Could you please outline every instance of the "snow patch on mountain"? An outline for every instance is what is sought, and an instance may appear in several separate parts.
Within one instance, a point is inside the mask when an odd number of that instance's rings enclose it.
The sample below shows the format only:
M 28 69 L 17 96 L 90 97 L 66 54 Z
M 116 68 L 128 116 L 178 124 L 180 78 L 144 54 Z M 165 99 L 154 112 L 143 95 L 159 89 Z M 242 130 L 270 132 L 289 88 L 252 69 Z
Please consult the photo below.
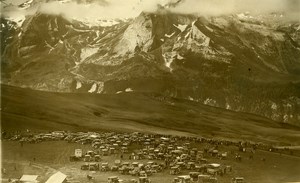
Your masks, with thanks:
M 188 25 L 183 25 L 179 24 L 177 25 L 173 24 L 173 26 L 175 26 L 177 28 L 182 32 L 184 32 L 186 29 Z
M 177 54 L 177 59 L 180 60 L 184 59 L 184 57 L 180 56 L 182 55 Z
M 150 19 L 146 20 L 147 19 L 143 16 L 138 16 L 133 22 L 126 30 L 123 35 L 121 39 L 113 51 L 117 52 L 117 55 L 124 55 L 129 52 L 129 53 L 133 53 L 137 45 L 138 46 L 139 46 L 142 51 L 148 51 L 153 41 L 152 38 L 152 33 L 151 31 L 152 23 Z
M 127 88 L 126 87 L 125 92 L 133 92 L 133 89 L 131 88 Z
M 48 54 L 49 54 L 56 48 L 52 46 L 46 41 L 45 42 L 47 48 L 48 46 L 49 50 Z
M 205 105 L 214 106 L 218 105 L 217 104 L 217 103 L 214 99 L 208 98 L 203 102 Z
M 97 82 L 97 84 L 98 88 L 97 93 L 102 93 L 104 89 L 104 82 Z
M 271 109 L 276 110 L 277 110 L 278 107 L 277 107 L 276 103 L 272 103 Z
M 197 41 L 201 43 L 201 41 L 203 46 L 208 46 L 210 41 L 210 38 L 208 37 L 199 30 L 196 26 L 192 26 L 191 30 L 190 39 L 196 40 Z
M 71 0 L 58 0 L 59 3 L 62 4 L 71 2 Z
M 174 32 L 171 34 L 165 34 L 165 37 L 170 38 L 176 33 Z
M 97 88 L 97 84 L 95 83 L 94 83 L 88 92 L 91 93 L 95 92 Z
M 174 60 L 175 56 L 177 56 L 177 52 L 175 51 L 171 51 L 173 52 L 166 52 L 162 55 L 164 59 L 165 63 L 165 65 L 170 71 L 171 73 L 173 70 L 172 68 L 171 65 Z
M 30 8 L 31 4 L 32 4 L 33 0 L 29 0 L 19 5 L 19 9 L 24 10 Z
M 104 83 L 102 82 L 96 81 L 92 86 L 88 92 L 91 93 L 96 93 L 94 92 L 98 93 L 102 93 L 104 88 Z
M 207 26 L 205 26 L 207 30 L 208 29 L 210 32 L 214 32 L 215 31 L 211 28 Z
M 11 14 L 8 18 L 7 16 L 6 19 L 12 22 L 15 22 L 18 27 L 21 27 L 23 23 L 25 20 L 25 15 L 22 15 L 18 14 L 20 15 L 14 14 L 12 16 Z
M 98 48 L 87 47 L 82 49 L 81 50 L 80 59 L 82 60 L 79 62 L 82 62 L 87 58 L 96 53 L 97 53 L 98 49 Z
M 83 32 L 81 33 L 91 32 L 91 30 L 87 30 L 79 29 L 76 28 L 72 25 L 66 25 L 66 27 L 71 29 L 77 32 Z
M 188 96 L 188 100 L 193 101 L 195 101 L 195 99 L 190 96 Z
M 121 22 L 113 19 L 108 20 L 100 19 L 93 19 L 84 17 L 84 18 L 79 17 L 79 18 L 77 17 L 73 19 L 79 21 L 82 23 L 87 26 L 91 28 L 92 27 L 94 26 L 99 27 L 110 27 L 116 25 L 120 23 Z
M 186 39 L 190 36 L 191 32 L 189 32 L 185 35 L 185 39 Z
M 228 110 L 232 110 L 232 108 L 227 102 L 226 104 L 226 109 Z
M 251 19 L 255 17 L 249 15 L 249 13 L 239 13 L 241 14 L 237 14 L 237 16 L 238 18 L 243 20 L 244 19 Z
M 192 51 L 199 52 L 208 52 L 210 51 L 209 46 L 210 42 L 210 38 L 208 37 L 204 34 L 194 25 L 193 25 L 185 36 L 185 40 L 187 41 L 186 45 L 187 49 L 191 49 Z M 204 49 L 199 49 L 199 47 L 202 48 Z
M 76 85 L 76 89 L 80 89 L 82 86 L 81 82 L 79 81 L 77 81 Z

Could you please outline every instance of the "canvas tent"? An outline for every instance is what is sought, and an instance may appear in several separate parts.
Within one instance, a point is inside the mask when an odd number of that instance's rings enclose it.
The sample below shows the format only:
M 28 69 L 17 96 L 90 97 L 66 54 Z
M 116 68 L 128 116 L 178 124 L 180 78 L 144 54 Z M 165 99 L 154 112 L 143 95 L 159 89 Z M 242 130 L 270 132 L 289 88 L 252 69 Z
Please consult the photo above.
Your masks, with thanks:
M 66 181 L 66 177 L 67 177 L 66 175 L 60 172 L 58 172 L 54 174 L 44 183 L 62 183 Z
M 38 175 L 23 175 L 20 179 L 19 181 L 22 183 L 37 183 L 38 181 L 37 182 Z

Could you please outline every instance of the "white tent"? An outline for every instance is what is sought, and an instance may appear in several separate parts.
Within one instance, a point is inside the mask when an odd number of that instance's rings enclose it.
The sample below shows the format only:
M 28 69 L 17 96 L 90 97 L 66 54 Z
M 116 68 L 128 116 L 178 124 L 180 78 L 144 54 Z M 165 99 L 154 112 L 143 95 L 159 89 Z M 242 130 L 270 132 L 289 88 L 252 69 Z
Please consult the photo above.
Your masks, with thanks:
M 60 172 L 58 172 L 54 174 L 44 183 L 63 183 L 66 179 L 67 176 L 64 174 Z
M 37 183 L 38 181 L 37 182 L 38 175 L 23 175 L 20 180 L 20 182 L 25 183 Z

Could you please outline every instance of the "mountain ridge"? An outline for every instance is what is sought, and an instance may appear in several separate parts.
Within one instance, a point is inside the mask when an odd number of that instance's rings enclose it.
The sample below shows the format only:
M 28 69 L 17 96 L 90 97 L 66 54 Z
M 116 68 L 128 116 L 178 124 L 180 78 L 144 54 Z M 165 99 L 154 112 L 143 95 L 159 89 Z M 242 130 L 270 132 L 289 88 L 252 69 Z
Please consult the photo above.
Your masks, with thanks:
M 300 47 L 299 21 L 289 25 L 280 23 L 272 23 L 277 21 L 271 14 L 268 18 L 262 17 L 252 17 L 247 14 L 213 17 L 199 17 L 192 15 L 173 14 L 167 11 L 161 13 L 143 13 L 135 19 L 107 27 L 89 27 L 78 21 L 68 21 L 60 16 L 38 14 L 27 18 L 21 27 L 6 30 L 13 35 L 1 53 L 2 63 L 2 82 L 15 86 L 28 87 L 39 90 L 67 92 L 110 93 L 114 94 L 125 92 L 152 92 L 161 93 L 166 96 L 188 99 L 209 105 L 236 111 L 247 112 L 265 116 L 276 121 L 300 126 L 300 96 L 299 77 L 300 67 Z

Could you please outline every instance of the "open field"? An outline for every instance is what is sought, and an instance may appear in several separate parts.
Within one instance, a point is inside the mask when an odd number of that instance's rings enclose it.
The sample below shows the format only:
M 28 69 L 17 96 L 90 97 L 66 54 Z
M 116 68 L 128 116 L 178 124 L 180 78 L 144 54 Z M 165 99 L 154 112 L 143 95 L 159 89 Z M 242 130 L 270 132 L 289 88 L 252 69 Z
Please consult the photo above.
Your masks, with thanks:
M 238 113 L 213 107 L 206 106 L 199 103 L 180 99 L 162 97 L 161 95 L 140 93 L 126 93 L 115 95 L 105 95 L 62 93 L 52 93 L 12 87 L 2 85 L 1 93 L 2 97 L 1 104 L 1 130 L 11 133 L 28 129 L 33 132 L 49 132 L 54 130 L 77 131 L 110 132 L 130 132 L 137 131 L 145 133 L 197 137 L 201 136 L 212 139 L 227 139 L 233 141 L 243 141 L 263 143 L 283 148 L 292 146 L 299 147 L 300 143 L 299 128 L 278 123 L 262 117 L 244 113 Z M 58 170 L 66 174 L 71 182 L 107 182 L 107 177 L 115 175 L 124 180 L 129 180 L 136 177 L 128 175 L 122 175 L 116 172 L 91 172 L 80 170 L 81 162 L 70 162 L 69 157 L 76 149 L 91 150 L 92 146 L 62 141 L 47 141 L 36 144 L 25 143 L 23 148 L 18 141 L 9 141 L 3 140 L 1 146 L 2 166 L 6 169 L 6 173 L 2 175 L 3 182 L 9 178 L 18 178 L 23 174 L 40 174 L 40 181 L 44 181 L 52 174 Z M 243 176 L 247 182 L 260 183 L 276 183 L 300 180 L 300 152 L 296 147 L 293 151 L 295 156 L 285 153 L 272 152 L 257 150 L 253 160 L 249 160 L 250 152 L 241 153 L 242 159 L 241 163 L 234 159 L 237 146 L 220 146 L 219 151 L 230 152 L 227 160 L 221 160 L 214 157 L 206 157 L 210 163 L 216 163 L 232 166 L 233 171 L 223 176 L 218 176 L 219 182 L 230 182 L 232 177 Z M 149 177 L 153 183 L 170 182 L 177 176 L 169 174 L 169 169 Z M 103 157 L 102 161 L 112 164 L 116 159 L 120 159 L 120 154 Z M 193 146 L 201 150 L 210 144 L 193 144 Z M 95 179 L 89 181 L 86 177 L 89 173 Z M 132 162 L 126 154 L 124 161 Z M 142 147 L 132 147 L 130 151 L 136 150 Z M 186 170 L 180 174 L 187 174 L 190 172 Z M 140 162 L 146 162 L 149 160 L 140 160 Z
M 67 175 L 70 180 L 82 182 L 89 182 L 86 177 L 88 173 L 96 178 L 92 182 L 107 182 L 107 178 L 110 176 L 116 175 L 125 180 L 129 180 L 133 178 L 138 178 L 128 175 L 122 175 L 117 172 L 91 172 L 80 170 L 80 166 L 85 162 L 69 162 L 69 156 L 74 153 L 74 148 L 82 148 L 84 151 L 92 149 L 91 146 L 65 142 L 61 141 L 56 141 L 44 142 L 37 144 L 25 144 L 22 148 L 18 142 L 8 141 L 3 141 L 2 144 L 3 150 L 2 155 L 3 159 L 2 166 L 7 169 L 7 173 L 2 178 L 6 179 L 10 177 L 19 177 L 23 174 L 29 174 L 31 173 L 40 175 L 42 181 L 46 179 L 57 170 L 59 170 Z M 277 153 L 272 153 L 265 151 L 256 151 L 253 161 L 248 158 L 250 152 L 242 153 L 242 161 L 238 162 L 234 160 L 234 155 L 230 154 L 227 160 L 222 160 L 211 157 L 207 157 L 208 161 L 212 163 L 221 163 L 226 165 L 230 165 L 234 168 L 232 172 L 223 176 L 218 176 L 219 182 L 230 182 L 231 177 L 241 176 L 245 177 L 246 181 L 256 183 L 256 182 L 273 183 L 300 180 L 300 158 L 287 155 L 281 155 Z M 169 175 L 169 170 L 165 170 L 162 172 L 149 176 L 153 183 L 171 182 L 176 176 L 174 175 Z M 109 156 L 105 156 L 101 162 L 108 162 L 111 166 L 115 159 L 120 159 L 119 155 L 113 155 Z M 220 146 L 220 151 L 232 151 L 236 152 L 238 148 L 231 146 Z M 207 144 L 193 145 L 199 149 L 204 148 Z M 123 161 L 133 162 L 133 160 L 129 160 L 126 154 Z M 138 162 L 146 162 L 149 160 L 138 160 Z M 184 174 L 188 174 L 187 170 L 181 173 Z M 266 158 L 265 162 L 260 159 L 262 158 Z
M 266 118 L 245 113 L 239 113 L 213 107 L 206 106 L 196 102 L 185 100 L 172 98 L 168 98 L 153 94 L 133 93 L 126 93 L 115 95 L 79 94 L 69 93 L 51 93 L 18 88 L 2 85 L 1 118 L 1 126 L 3 130 L 11 131 L 28 129 L 44 131 L 50 130 L 97 131 L 137 131 L 154 133 L 184 135 L 194 136 L 198 135 L 210 137 L 245 140 L 270 143 L 274 145 L 300 145 L 299 127 L 290 126 L 275 122 Z

